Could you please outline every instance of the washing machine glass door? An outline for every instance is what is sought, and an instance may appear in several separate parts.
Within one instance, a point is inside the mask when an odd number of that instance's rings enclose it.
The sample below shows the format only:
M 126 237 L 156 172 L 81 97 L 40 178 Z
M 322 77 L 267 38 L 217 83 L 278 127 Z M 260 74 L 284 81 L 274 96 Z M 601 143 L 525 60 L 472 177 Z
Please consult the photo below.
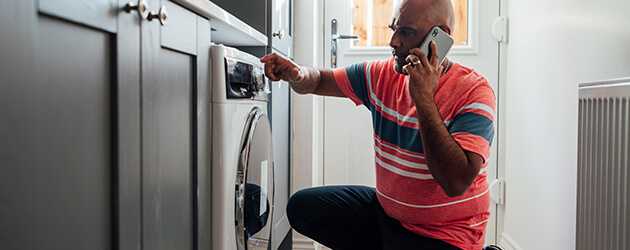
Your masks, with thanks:
M 236 184 L 236 223 L 237 243 L 238 249 L 267 249 L 269 244 L 271 229 L 274 187 L 272 138 L 269 120 L 265 114 L 258 108 L 254 108 L 250 113 L 243 133 L 237 177 Z

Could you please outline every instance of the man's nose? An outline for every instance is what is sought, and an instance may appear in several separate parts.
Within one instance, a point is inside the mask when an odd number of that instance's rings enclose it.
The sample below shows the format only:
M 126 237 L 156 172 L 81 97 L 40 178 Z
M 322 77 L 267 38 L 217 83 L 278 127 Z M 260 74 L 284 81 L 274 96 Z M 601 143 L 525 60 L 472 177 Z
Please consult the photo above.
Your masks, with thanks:
M 391 37 L 389 42 L 389 46 L 393 48 L 401 47 L 400 46 L 400 41 L 397 36 L 396 33 L 397 32 L 394 32 Z

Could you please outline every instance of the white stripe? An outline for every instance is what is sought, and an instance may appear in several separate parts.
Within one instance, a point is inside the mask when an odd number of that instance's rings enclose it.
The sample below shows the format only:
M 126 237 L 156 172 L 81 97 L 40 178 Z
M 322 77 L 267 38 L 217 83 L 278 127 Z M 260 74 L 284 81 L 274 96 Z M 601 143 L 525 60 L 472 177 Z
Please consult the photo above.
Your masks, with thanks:
M 493 109 L 489 106 L 485 104 L 479 103 L 473 103 L 471 104 L 463 107 L 456 113 L 459 114 L 462 110 L 467 109 L 478 109 L 483 110 L 487 112 L 492 115 L 493 120 L 495 120 L 495 113 Z
M 382 151 L 379 147 L 375 147 L 375 152 L 380 155 L 390 160 L 398 163 L 407 167 L 416 169 L 425 170 L 429 170 L 428 166 L 425 164 L 418 163 L 405 160 L 398 157 Z
M 379 138 L 375 136 L 374 138 L 380 145 L 391 149 L 396 151 L 400 153 L 414 158 L 421 159 L 426 159 L 422 156 L 416 155 L 401 151 L 399 148 L 393 147 L 382 143 L 382 142 Z
M 424 180 L 428 180 L 433 179 L 433 176 L 429 174 L 425 174 L 415 173 L 403 170 L 391 165 L 384 162 L 379 158 L 377 156 L 375 159 L 377 165 L 399 175 L 411 178 L 419 179 Z
M 440 207 L 457 204 L 460 203 L 475 199 L 482 196 L 487 193 L 489 189 L 478 195 L 464 199 L 457 201 L 447 203 L 432 205 L 415 205 L 402 202 L 401 202 L 383 194 L 377 189 L 376 191 L 382 196 L 399 204 L 411 207 L 418 208 L 431 208 Z
M 489 221 L 490 220 L 485 220 L 479 223 L 470 225 L 468 226 L 472 227 L 479 226 L 480 225 Z
M 491 107 L 487 105 L 479 103 L 474 103 L 460 108 L 456 114 L 459 114 L 462 110 L 467 109 L 478 109 L 483 110 L 487 112 L 492 115 L 493 120 L 495 120 L 495 114 Z M 450 121 L 444 121 L 444 122 L 447 128 L 453 120 L 448 120 Z
M 366 69 L 367 80 L 369 87 L 368 93 L 369 92 L 371 97 L 374 101 L 376 106 L 380 107 L 383 112 L 390 115 L 395 117 L 400 121 L 416 124 L 418 124 L 418 120 L 417 117 L 411 117 L 403 115 L 394 110 L 387 107 L 383 104 L 381 100 L 378 99 L 372 90 L 371 79 L 371 67 L 372 61 L 368 62 L 367 63 L 367 71 Z
M 383 151 L 379 148 L 381 147 L 375 146 L 375 152 L 390 160 L 394 161 L 411 168 L 425 170 L 429 170 L 428 165 L 424 164 L 412 162 L 402 159 L 396 156 Z M 376 137 L 373 138 L 378 141 L 379 145 L 383 146 L 396 151 L 399 153 L 418 159 L 425 159 L 424 157 L 410 154 L 405 152 L 403 152 L 399 149 L 382 143 L 380 139 Z M 487 171 L 487 166 L 480 169 L 479 174 L 483 173 Z

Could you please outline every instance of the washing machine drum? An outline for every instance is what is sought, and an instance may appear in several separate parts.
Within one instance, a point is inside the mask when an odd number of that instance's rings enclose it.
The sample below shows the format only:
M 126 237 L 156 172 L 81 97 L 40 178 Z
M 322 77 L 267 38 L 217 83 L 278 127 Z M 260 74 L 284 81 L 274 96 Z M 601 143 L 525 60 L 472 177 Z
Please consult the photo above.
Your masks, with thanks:
M 268 249 L 271 231 L 274 187 L 273 155 L 272 138 L 270 124 L 266 115 L 258 108 L 254 108 L 249 114 L 243 134 L 241 143 L 240 156 L 237 175 L 235 195 L 235 210 L 237 241 L 238 249 Z

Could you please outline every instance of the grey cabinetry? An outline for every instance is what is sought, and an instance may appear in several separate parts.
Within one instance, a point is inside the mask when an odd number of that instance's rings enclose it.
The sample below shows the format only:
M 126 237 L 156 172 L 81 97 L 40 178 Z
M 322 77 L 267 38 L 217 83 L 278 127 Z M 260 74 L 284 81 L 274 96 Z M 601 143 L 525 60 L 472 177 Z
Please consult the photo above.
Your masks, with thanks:
M 269 43 L 274 49 L 288 57 L 293 59 L 293 0 L 269 0 L 271 5 L 269 10 L 270 16 L 270 29 L 267 35 L 269 38 Z
M 119 183 L 117 176 L 123 166 L 130 172 L 138 171 L 138 137 L 138 108 L 119 112 L 118 106 L 136 104 L 137 98 L 117 95 L 118 90 L 137 94 L 139 77 L 134 77 L 123 69 L 139 68 L 138 37 L 130 38 L 128 34 L 138 35 L 138 24 L 131 23 L 130 29 L 119 29 L 116 16 L 112 11 L 117 2 L 108 0 L 63 1 L 57 0 L 17 0 L 0 2 L 0 53 L 0 193 L 0 249 L 111 249 L 115 239 L 113 219 L 122 214 L 139 208 L 130 203 L 125 212 L 117 209 Z M 127 221 L 128 233 L 139 235 L 136 222 Z M 135 183 L 125 183 L 130 194 L 138 190 Z M 123 58 L 116 55 L 135 52 Z M 119 40 L 130 39 L 117 46 Z M 121 25 L 129 20 L 120 18 Z
M 198 165 L 207 161 L 194 150 L 206 149 L 205 139 L 197 139 L 198 128 L 208 122 L 194 114 L 208 112 L 197 101 L 204 101 L 207 94 L 202 83 L 206 81 L 208 64 L 207 53 L 210 41 L 210 22 L 168 1 L 149 1 L 149 11 L 157 12 L 160 6 L 166 6 L 169 14 L 167 26 L 161 26 L 157 19 L 150 21 L 140 18 L 136 11 L 127 12 L 123 10 L 128 1 L 108 0 L 14 0 L 0 3 L 0 95 L 0 232 L 0 249 L 191 249 L 195 245 L 204 245 L 205 238 L 194 236 L 210 226 L 194 220 L 205 216 L 195 208 L 206 200 L 196 198 L 194 185 L 204 185 L 205 178 L 198 178 Z M 179 20 L 187 20 L 188 29 L 168 29 L 168 24 L 181 25 Z M 188 44 L 179 42 L 179 31 L 195 38 Z
M 197 169 L 205 171 L 205 167 L 199 167 L 198 161 L 205 162 L 206 153 L 197 153 L 198 144 L 199 129 L 204 130 L 208 124 L 198 126 L 199 118 L 206 119 L 207 116 L 196 116 L 208 111 L 206 106 L 196 104 L 199 99 L 204 103 L 207 86 L 210 37 L 210 26 L 209 21 L 169 1 L 152 0 L 148 3 L 155 9 L 166 9 L 168 14 L 167 22 L 162 26 L 158 20 L 143 23 L 142 36 L 142 127 L 142 217 L 143 249 L 192 249 L 195 243 L 197 211 L 195 206 L 197 202 Z M 204 228 L 209 228 L 209 224 L 201 223 Z M 209 212 L 202 208 L 201 213 Z
M 290 233 L 286 235 L 290 230 L 290 226 L 286 217 L 285 209 L 290 195 L 291 141 L 291 89 L 287 82 L 281 81 L 271 83 L 272 91 L 269 104 L 274 145 L 274 155 L 276 170 L 277 181 L 276 186 L 276 198 L 275 203 L 282 209 L 274 210 L 273 220 L 274 224 L 274 230 L 281 233 L 272 234 L 272 247 L 276 247 L 279 249 L 291 249 L 292 242 Z M 268 34 L 269 42 L 271 48 L 270 52 L 275 52 L 289 58 L 293 59 L 293 0 L 268 0 L 270 3 L 270 34 Z

